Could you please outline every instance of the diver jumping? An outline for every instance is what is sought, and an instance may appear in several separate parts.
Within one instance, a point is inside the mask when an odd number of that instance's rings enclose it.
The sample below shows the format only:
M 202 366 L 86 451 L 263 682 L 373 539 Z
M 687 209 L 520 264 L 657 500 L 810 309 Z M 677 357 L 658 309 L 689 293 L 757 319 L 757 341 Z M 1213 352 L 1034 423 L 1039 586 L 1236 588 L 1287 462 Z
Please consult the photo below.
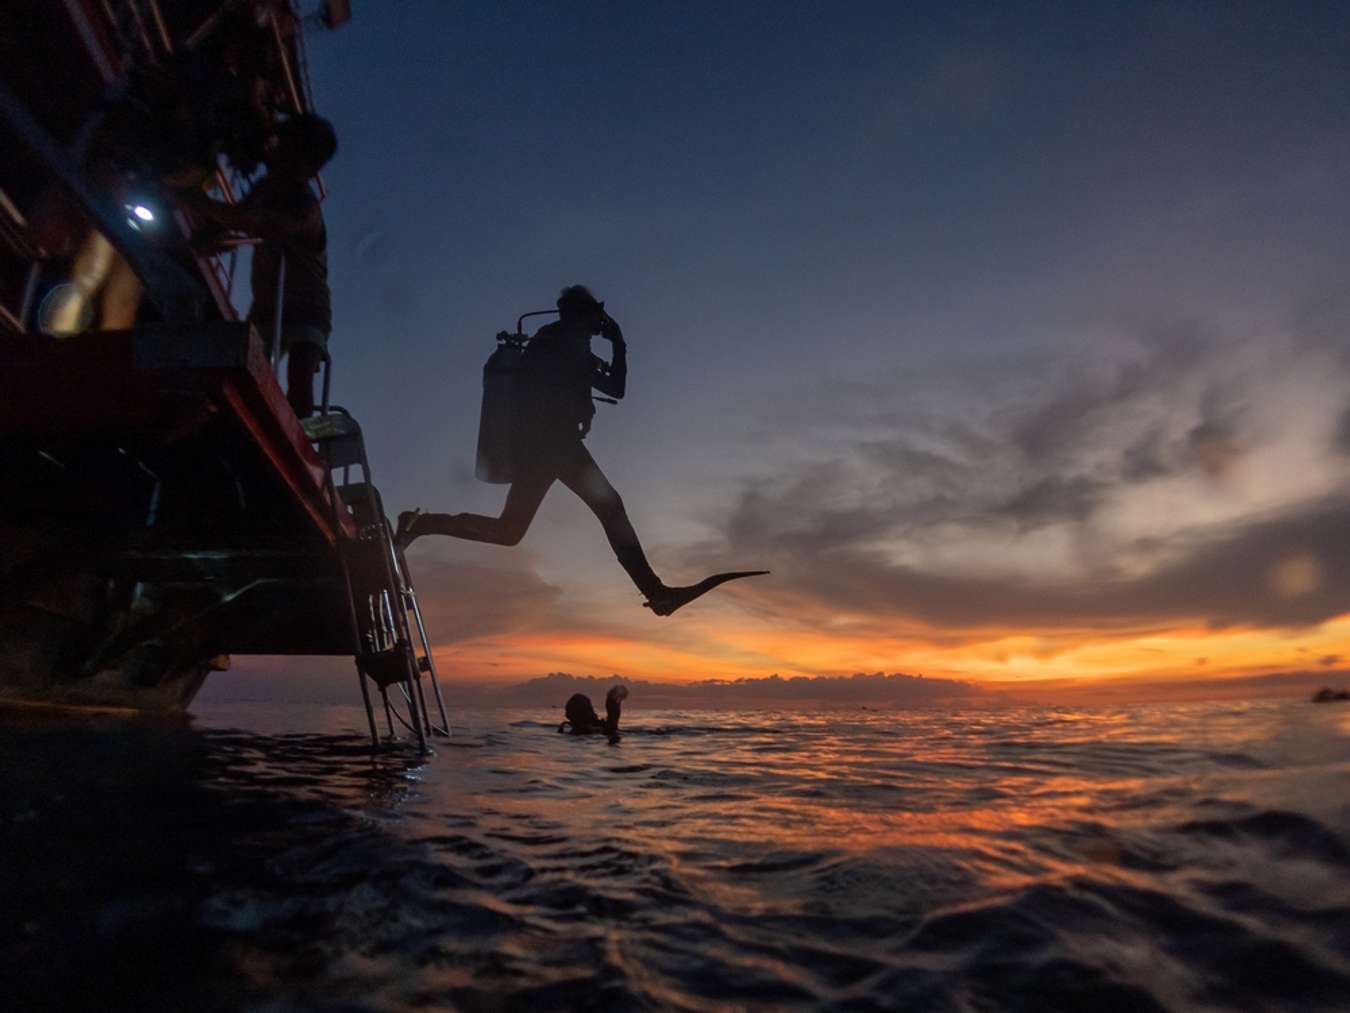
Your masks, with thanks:
M 435 534 L 508 546 L 520 543 L 551 485 L 558 480 L 579 497 L 599 519 L 618 560 L 655 614 L 666 616 L 727 581 L 769 572 L 760 570 L 715 574 L 694 585 L 671 587 L 662 582 L 650 566 L 621 499 L 583 444 L 595 412 L 591 389 L 616 400 L 624 396 L 627 376 L 626 345 L 622 330 L 587 287 L 576 285 L 563 289 L 557 301 L 559 320 L 544 326 L 529 341 L 519 361 L 518 392 L 510 428 L 510 485 L 502 513 L 497 518 L 467 513 L 443 514 L 408 511 L 399 514 L 396 541 L 404 548 L 423 535 Z M 608 363 L 590 352 L 590 339 L 595 334 L 611 342 L 612 358 Z

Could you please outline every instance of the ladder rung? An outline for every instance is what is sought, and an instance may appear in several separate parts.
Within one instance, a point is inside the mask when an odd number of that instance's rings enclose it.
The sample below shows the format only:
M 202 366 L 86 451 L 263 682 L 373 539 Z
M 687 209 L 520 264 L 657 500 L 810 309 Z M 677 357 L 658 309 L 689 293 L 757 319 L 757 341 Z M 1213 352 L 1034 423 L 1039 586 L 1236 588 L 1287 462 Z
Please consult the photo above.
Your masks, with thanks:
M 325 415 L 310 416 L 301 420 L 301 425 L 309 439 L 314 442 L 325 442 L 337 439 L 350 439 L 361 440 L 362 436 L 359 424 L 350 416 L 339 413 L 332 413 Z
M 351 439 L 334 439 L 325 441 L 318 441 L 318 444 L 326 456 L 327 462 L 333 469 L 337 469 L 358 466 L 365 467 L 364 452 L 359 440 Z

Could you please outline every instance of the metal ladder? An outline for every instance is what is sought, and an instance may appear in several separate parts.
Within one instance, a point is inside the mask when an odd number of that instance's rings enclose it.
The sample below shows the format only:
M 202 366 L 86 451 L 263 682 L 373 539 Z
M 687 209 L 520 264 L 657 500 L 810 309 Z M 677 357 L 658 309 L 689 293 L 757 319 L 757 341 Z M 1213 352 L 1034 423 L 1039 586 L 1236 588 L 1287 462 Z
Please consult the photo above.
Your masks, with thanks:
M 328 405 L 328 373 L 325 369 L 322 413 L 301 421 L 304 430 L 325 458 L 335 532 L 340 510 L 348 508 L 358 528 L 355 538 L 339 538 L 338 546 L 353 632 L 353 653 L 373 744 L 381 745 L 369 684 L 374 683 L 382 702 L 390 741 L 398 738 L 395 722 L 414 734 L 419 751 L 428 752 L 427 738 L 437 735 L 449 737 L 450 729 L 435 663 L 411 575 L 401 549 L 396 545 L 379 493 L 374 485 L 360 426 L 346 409 Z M 441 724 L 432 722 L 421 677 L 428 674 Z M 356 481 L 352 481 L 351 469 L 361 469 Z M 398 690 L 392 701 L 388 690 Z

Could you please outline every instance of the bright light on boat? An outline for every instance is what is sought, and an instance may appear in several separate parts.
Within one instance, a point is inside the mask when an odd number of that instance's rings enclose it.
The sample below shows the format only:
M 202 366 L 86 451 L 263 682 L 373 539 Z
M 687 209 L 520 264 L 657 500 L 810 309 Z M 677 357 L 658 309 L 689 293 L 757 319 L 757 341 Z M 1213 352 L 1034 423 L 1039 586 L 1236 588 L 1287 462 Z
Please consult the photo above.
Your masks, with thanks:
M 148 208 L 139 204 L 133 206 L 131 209 L 134 215 L 143 222 L 150 222 L 154 220 L 154 213 Z

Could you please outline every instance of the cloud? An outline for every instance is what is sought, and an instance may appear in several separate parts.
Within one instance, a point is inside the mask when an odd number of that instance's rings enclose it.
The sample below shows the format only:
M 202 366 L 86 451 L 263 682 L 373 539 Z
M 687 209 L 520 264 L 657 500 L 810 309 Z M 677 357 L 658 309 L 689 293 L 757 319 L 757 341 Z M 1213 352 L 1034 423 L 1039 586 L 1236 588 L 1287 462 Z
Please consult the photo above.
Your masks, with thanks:
M 1350 455 L 1350 405 L 1341 414 L 1337 426 L 1335 440 L 1336 448 L 1343 454 Z
M 1324 670 L 1298 670 L 1243 676 L 1182 680 L 1107 680 L 1086 682 L 1079 680 L 1042 680 L 998 688 L 996 692 L 1011 700 L 1032 702 L 1080 704 L 1090 702 L 1100 704 L 1117 704 L 1154 701 L 1167 702 L 1229 699 L 1234 700 L 1299 697 L 1306 699 L 1330 680 L 1343 679 L 1348 675 L 1344 670 Z
M 1164 429 L 1158 427 L 1147 431 L 1122 452 L 1120 479 L 1127 482 L 1144 482 L 1166 476 L 1174 472 L 1174 468 L 1168 458 Z
M 774 569 L 774 578 L 741 592 L 780 612 L 829 616 L 841 612 L 882 620 L 903 618 L 945 627 L 1106 628 L 1136 629 L 1154 624 L 1203 623 L 1216 628 L 1230 625 L 1291 626 L 1314 624 L 1350 611 L 1350 543 L 1343 532 L 1350 529 L 1350 499 L 1336 499 L 1292 514 L 1172 547 L 1175 561 L 1138 578 L 1086 577 L 1054 582 L 1005 574 L 987 577 L 939 574 L 889 562 L 875 553 L 846 547 L 806 562 L 791 552 L 754 559 Z M 1293 565 L 1297 580 L 1282 583 L 1281 575 Z
M 859 543 L 879 538 L 920 540 L 930 529 L 1007 538 L 1057 524 L 1089 525 L 1103 511 L 1120 505 L 1123 492 L 1165 479 L 1218 485 L 1230 479 L 1260 442 L 1251 401 L 1269 393 L 1258 389 L 1268 365 L 1192 323 L 1141 328 L 1112 346 L 1063 364 L 1049 357 L 939 382 L 918 374 L 882 381 L 846 383 L 810 402 L 811 431 L 788 431 L 777 416 L 779 456 L 789 463 L 777 474 L 762 472 L 747 482 L 744 502 L 729 516 L 730 534 L 739 542 L 753 545 L 755 531 L 814 551 L 844 541 Z M 805 454 L 799 448 L 827 439 L 833 441 Z
M 878 625 L 907 621 L 932 626 L 1130 629 L 1174 627 L 1178 624 L 1296 626 L 1318 623 L 1350 610 L 1350 500 L 1344 456 L 1333 453 L 1348 424 L 1341 417 L 1346 361 L 1278 338 L 1257 347 L 1233 342 L 1193 323 L 1140 329 L 1098 355 L 1037 377 L 1033 368 L 996 386 L 934 406 L 924 401 L 923 377 L 912 377 L 910 389 L 868 393 L 859 385 L 834 424 L 846 431 L 849 412 L 861 437 L 748 479 L 704 551 L 706 558 L 734 558 L 775 570 L 773 578 L 736 591 L 753 608 L 786 620 L 806 616 L 826 627 L 840 614 Z M 905 405 L 878 433 L 888 403 Z
M 884 673 L 784 678 L 776 674 L 766 677 L 729 680 L 707 679 L 684 683 L 626 679 L 614 674 L 608 677 L 580 676 L 555 671 L 543 677 L 487 691 L 500 702 L 519 704 L 563 704 L 573 693 L 582 693 L 598 700 L 617 682 L 628 686 L 638 705 L 673 705 L 719 707 L 735 704 L 806 702 L 903 705 L 977 696 L 982 690 L 962 681 L 896 673 Z
M 1093 513 L 1106 487 L 1105 482 L 1082 475 L 1060 476 L 1049 475 L 1040 478 L 1019 490 L 1006 500 L 992 508 L 991 513 L 1009 518 L 1025 530 L 1061 520 L 1083 521 Z
M 366 223 L 357 228 L 352 238 L 351 249 L 355 256 L 367 266 L 382 265 L 388 260 L 392 245 L 387 230 L 372 223 Z
M 1086 361 L 1079 358 L 1055 366 L 1040 392 L 1033 386 L 1025 400 L 1020 399 L 1000 414 L 1008 432 L 1007 442 L 1027 460 L 1048 461 L 1071 456 L 1087 437 L 1104 429 L 1119 427 L 1121 411 L 1145 401 L 1155 402 L 1160 391 L 1172 391 L 1213 365 L 1222 341 L 1196 321 L 1180 320 L 1134 326 L 1116 349 L 1102 349 Z M 1029 362 L 1029 373 L 1045 367 Z
M 435 642 L 439 644 L 472 638 L 514 633 L 536 629 L 552 621 L 561 595 L 560 589 L 546 582 L 532 570 L 508 564 L 491 565 L 462 561 L 447 561 L 418 555 L 409 560 L 425 622 Z

